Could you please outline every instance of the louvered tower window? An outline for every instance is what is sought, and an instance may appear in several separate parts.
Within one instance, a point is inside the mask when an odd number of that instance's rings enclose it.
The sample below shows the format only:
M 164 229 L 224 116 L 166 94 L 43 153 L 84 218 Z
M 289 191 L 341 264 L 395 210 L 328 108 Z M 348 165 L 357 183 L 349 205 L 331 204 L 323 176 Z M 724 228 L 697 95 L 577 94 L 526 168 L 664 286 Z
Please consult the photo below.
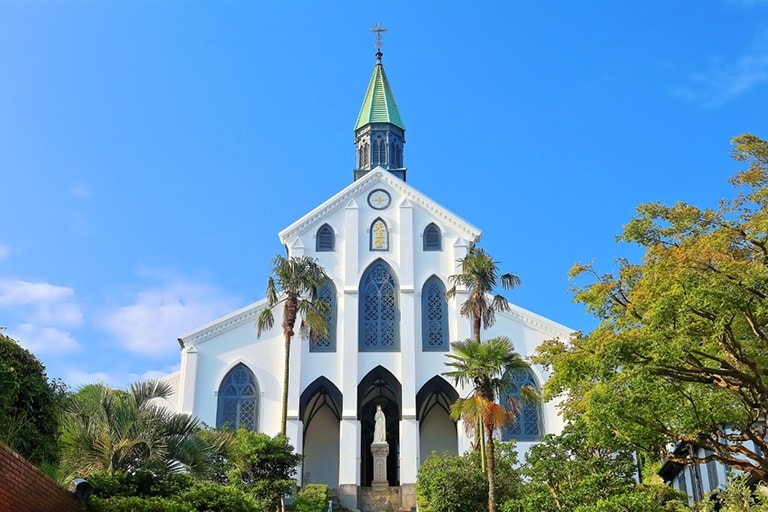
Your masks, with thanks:
M 320 336 L 315 333 L 310 333 L 310 352 L 335 352 L 336 348 L 336 314 L 337 308 L 336 291 L 335 287 L 331 281 L 325 281 L 317 288 L 317 298 L 330 306 L 325 318 L 328 328 L 328 336 Z
M 447 303 L 445 297 L 445 288 L 442 282 L 437 277 L 433 276 L 427 280 L 423 288 L 421 300 L 422 304 L 422 351 L 448 351 L 448 332 Z
M 316 252 L 330 252 L 334 251 L 335 241 L 335 235 L 333 230 L 330 225 L 325 224 L 319 228 L 316 234 Z
M 508 441 L 514 439 L 520 441 L 533 441 L 541 439 L 541 421 L 540 405 L 537 403 L 527 403 L 520 398 L 520 388 L 525 385 L 530 386 L 538 391 L 538 387 L 531 371 L 527 369 L 519 369 L 513 371 L 511 375 L 512 385 L 507 395 L 519 401 L 521 410 L 516 422 L 512 425 L 505 426 L 502 431 L 502 441 Z
M 441 234 L 440 230 L 434 223 L 430 223 L 425 229 L 423 235 L 423 251 L 441 251 Z
M 217 428 L 227 428 L 236 429 L 243 426 L 246 430 L 256 431 L 257 427 L 259 391 L 258 385 L 252 373 L 244 364 L 240 363 L 230 370 L 221 383 L 218 393 L 217 416 Z
M 386 167 L 386 143 L 382 138 L 377 138 L 373 143 L 373 158 L 372 167 L 381 166 Z
M 359 326 L 359 351 L 399 351 L 399 314 L 397 301 L 398 289 L 392 273 L 389 266 L 380 259 L 367 269 L 362 278 L 360 287 Z

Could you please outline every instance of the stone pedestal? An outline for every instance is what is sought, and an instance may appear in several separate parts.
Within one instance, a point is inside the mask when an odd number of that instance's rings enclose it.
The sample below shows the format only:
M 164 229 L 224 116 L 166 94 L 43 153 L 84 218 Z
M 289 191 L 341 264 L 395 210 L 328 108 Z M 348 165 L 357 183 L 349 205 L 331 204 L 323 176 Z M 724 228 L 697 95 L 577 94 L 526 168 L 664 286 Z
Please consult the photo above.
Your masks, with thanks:
M 372 487 L 388 487 L 387 470 L 387 457 L 389 453 L 389 448 L 388 443 L 384 442 L 374 443 L 371 446 L 371 453 L 373 457 L 373 474 Z

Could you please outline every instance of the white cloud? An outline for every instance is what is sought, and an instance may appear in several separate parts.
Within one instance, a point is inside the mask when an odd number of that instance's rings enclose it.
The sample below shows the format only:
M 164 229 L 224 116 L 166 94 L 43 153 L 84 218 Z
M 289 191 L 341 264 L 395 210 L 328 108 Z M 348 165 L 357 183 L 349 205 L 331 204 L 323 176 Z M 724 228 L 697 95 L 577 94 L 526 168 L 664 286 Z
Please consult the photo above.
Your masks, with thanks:
M 103 372 L 90 372 L 84 371 L 78 368 L 71 368 L 65 372 L 63 379 L 71 389 L 76 390 L 86 385 L 97 383 L 105 384 L 111 387 L 121 389 L 125 387 L 115 374 Z
M 74 290 L 68 287 L 60 286 L 44 282 L 38 282 L 34 283 L 20 280 L 6 280 L 0 280 L 0 307 L 16 307 L 29 308 L 25 316 L 31 323 L 65 326 L 70 327 L 80 325 L 82 321 L 82 312 L 80 306 L 74 300 Z
M 0 260 L 7 258 L 11 254 L 11 250 L 10 246 L 0 244 Z
M 73 389 L 77 389 L 87 384 L 102 383 L 116 389 L 127 389 L 132 383 L 154 379 L 158 379 L 176 371 L 180 368 L 178 363 L 159 370 L 149 370 L 143 373 L 112 371 L 108 373 L 99 371 L 93 372 L 85 371 L 79 368 L 70 368 L 65 372 L 64 381 Z
M 768 81 L 768 53 L 762 54 L 745 55 L 730 64 L 715 67 L 707 73 L 702 73 L 691 76 L 690 80 L 691 84 L 674 91 L 680 96 L 690 101 L 703 104 L 708 107 L 717 107 L 760 86 Z
M 119 308 L 104 315 L 98 324 L 116 337 L 119 343 L 128 351 L 150 357 L 158 358 L 178 353 L 179 347 L 177 341 L 178 336 L 235 308 L 235 302 L 232 298 L 223 296 L 220 292 L 208 285 L 195 283 L 174 283 L 162 288 L 147 290 L 138 294 L 134 303 Z
M 729 0 L 728 4 L 729 3 L 734 4 L 738 6 L 746 8 L 750 8 L 759 6 L 764 5 L 768 5 L 768 0 Z
M 48 354 L 60 354 L 74 352 L 80 350 L 80 346 L 70 333 L 53 327 L 45 327 L 28 323 L 23 323 L 14 327 L 12 331 L 9 331 L 9 336 L 19 341 L 19 343 L 31 352 L 37 355 Z

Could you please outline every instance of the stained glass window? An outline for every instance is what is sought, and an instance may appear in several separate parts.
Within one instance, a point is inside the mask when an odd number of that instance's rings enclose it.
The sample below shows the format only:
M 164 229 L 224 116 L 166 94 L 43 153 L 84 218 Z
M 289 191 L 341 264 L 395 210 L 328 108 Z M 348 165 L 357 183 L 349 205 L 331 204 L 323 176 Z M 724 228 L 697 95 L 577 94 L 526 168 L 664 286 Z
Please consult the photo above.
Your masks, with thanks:
M 310 352 L 334 352 L 336 349 L 336 303 L 336 291 L 335 287 L 331 281 L 325 281 L 317 289 L 317 298 L 329 305 L 329 309 L 325 319 L 328 326 L 328 336 L 320 336 L 315 333 L 310 333 Z
M 242 363 L 237 365 L 226 375 L 221 384 L 218 393 L 217 424 L 218 428 L 226 427 L 236 429 L 242 426 L 248 430 L 256 431 L 257 427 L 259 391 L 258 385 L 251 371 Z
M 512 385 L 508 393 L 509 396 L 519 401 L 521 410 L 516 422 L 503 428 L 502 433 L 502 440 L 507 441 L 514 439 L 520 441 L 528 441 L 539 440 L 541 437 L 541 419 L 540 404 L 536 403 L 527 403 L 520 398 L 520 388 L 525 385 L 538 389 L 535 379 L 530 370 L 524 369 L 520 369 L 512 372 L 510 377 L 512 381 Z
M 442 283 L 437 277 L 433 276 L 425 283 L 422 292 L 422 351 L 444 351 L 448 350 L 448 344 L 447 305 L 445 297 L 445 288 Z
M 360 294 L 359 346 L 361 351 L 394 351 L 399 350 L 399 314 L 397 302 L 398 291 L 392 272 L 387 264 L 379 260 L 366 270 L 361 281 Z

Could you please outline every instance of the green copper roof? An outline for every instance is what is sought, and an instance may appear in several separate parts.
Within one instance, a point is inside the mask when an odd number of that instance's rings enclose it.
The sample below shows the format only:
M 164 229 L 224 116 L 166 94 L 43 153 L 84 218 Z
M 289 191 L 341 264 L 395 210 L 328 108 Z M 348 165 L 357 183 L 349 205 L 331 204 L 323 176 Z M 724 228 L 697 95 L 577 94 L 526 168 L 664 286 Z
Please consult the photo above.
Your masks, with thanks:
M 375 67 L 354 129 L 356 130 L 370 123 L 390 123 L 404 130 L 405 128 L 392 92 L 381 62 L 381 53 L 377 54 L 377 63 Z

